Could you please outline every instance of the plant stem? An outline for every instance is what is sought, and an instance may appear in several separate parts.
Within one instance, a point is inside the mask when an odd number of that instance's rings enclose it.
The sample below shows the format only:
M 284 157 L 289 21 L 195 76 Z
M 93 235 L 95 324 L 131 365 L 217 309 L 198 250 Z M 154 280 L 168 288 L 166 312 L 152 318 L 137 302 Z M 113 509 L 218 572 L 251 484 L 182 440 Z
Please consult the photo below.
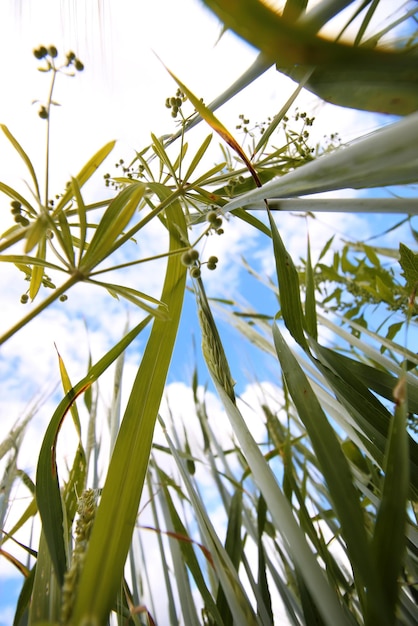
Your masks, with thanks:
M 44 203 L 46 212 L 48 207 L 49 183 L 49 167 L 50 145 L 50 118 L 52 98 L 55 82 L 57 70 L 53 64 L 51 64 L 52 73 L 52 77 L 47 103 L 47 114 L 46 149 L 46 155 L 45 188 L 45 196 Z
M 53 291 L 53 292 L 49 297 L 44 300 L 27 315 L 20 320 L 2 336 L 0 338 L 0 346 L 4 343 L 27 324 L 31 321 L 40 313 L 56 300 L 75 284 L 81 280 L 80 276 L 77 274 L 71 276 L 62 286 Z

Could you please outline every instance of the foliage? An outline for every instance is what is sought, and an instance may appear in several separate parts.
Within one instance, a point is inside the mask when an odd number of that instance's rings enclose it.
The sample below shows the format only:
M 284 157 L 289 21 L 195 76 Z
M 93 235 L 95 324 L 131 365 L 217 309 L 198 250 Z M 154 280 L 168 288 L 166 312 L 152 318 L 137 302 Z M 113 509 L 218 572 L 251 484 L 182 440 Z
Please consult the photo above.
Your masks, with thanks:
M 0 190 L 9 197 L 15 224 L 0 238 L 0 262 L 15 264 L 30 283 L 22 299 L 30 311 L 0 338 L 2 344 L 80 281 L 136 304 L 144 317 L 74 385 L 59 357 L 63 396 L 46 430 L 37 465 L 36 483 L 18 469 L 17 456 L 29 415 L 2 441 L 0 452 L 9 462 L 1 485 L 5 497 L 0 517 L 3 522 L 13 482 L 24 481 L 32 500 L 16 524 L 2 536 L 1 551 L 25 576 L 13 624 L 106 624 L 113 612 L 123 624 L 152 624 L 161 604 L 162 589 L 146 588 L 151 568 L 144 545 L 146 529 L 137 528 L 140 501 L 149 503 L 170 624 L 272 624 L 281 604 L 291 624 L 416 624 L 418 448 L 406 421 L 418 412 L 417 355 L 393 339 L 403 323 L 412 330 L 416 317 L 417 255 L 401 243 L 398 266 L 385 268 L 383 251 L 366 243 L 348 243 L 339 251 L 330 240 L 314 265 L 308 243 L 305 263 L 299 269 L 287 251 L 274 217 L 277 207 L 311 211 L 312 204 L 298 196 L 351 187 L 369 190 L 379 186 L 416 182 L 416 78 L 413 39 L 399 51 L 376 48 L 383 31 L 373 37 L 373 46 L 363 38 L 378 2 L 363 2 L 364 15 L 353 45 L 328 41 L 315 34 L 340 8 L 341 3 L 325 3 L 311 15 L 303 3 L 288 0 L 281 16 L 260 2 L 206 3 L 220 12 L 223 21 L 260 47 L 269 60 L 286 64 L 287 74 L 311 52 L 317 69 L 304 68 L 303 84 L 317 76 L 320 85 L 337 66 L 344 81 L 355 64 L 357 92 L 345 105 L 362 107 L 370 73 L 385 81 L 393 107 L 407 117 L 339 150 L 337 137 L 319 153 L 309 142 L 310 117 L 299 111 L 293 120 L 288 111 L 300 89 L 256 134 L 243 113 L 237 123 L 247 140 L 247 151 L 213 113 L 218 103 L 208 106 L 171 73 L 179 90 L 165 101 L 180 130 L 164 139 L 156 137 L 127 164 L 119 159 L 117 176 L 105 175 L 105 185 L 114 196 L 86 205 L 83 187 L 113 150 L 114 141 L 101 148 L 69 183 L 61 195 L 51 200 L 48 177 L 49 141 L 55 79 L 70 69 L 82 70 L 84 64 L 71 52 L 59 67 L 56 47 L 39 47 L 34 55 L 51 75 L 50 94 L 38 113 L 47 127 L 45 192 L 41 193 L 36 171 L 23 147 L 5 126 L 1 127 L 32 179 L 32 193 L 25 196 L 1 181 Z M 201 256 L 199 244 L 206 236 L 222 236 L 227 221 L 243 220 L 267 238 L 275 261 L 275 280 L 268 284 L 279 304 L 267 315 L 233 301 L 221 304 L 205 294 L 205 271 L 217 271 L 218 258 Z M 188 275 L 201 326 L 203 356 L 231 431 L 227 442 L 213 424 L 217 423 L 195 368 L 191 388 L 196 425 L 201 433 L 201 443 L 193 443 L 193 428 L 173 417 L 167 424 L 159 412 L 182 311 Z M 97 457 L 91 456 L 79 416 L 80 396 L 92 423 L 96 419 L 94 397 L 101 374 L 115 362 L 115 395 L 123 378 L 122 355 L 127 347 L 147 327 L 146 346 L 116 436 L 103 485 L 98 483 Z M 234 390 L 234 378 L 214 316 L 220 312 L 257 354 L 268 353 L 274 360 L 278 379 L 269 386 L 259 383 L 260 401 L 250 407 L 262 429 L 261 441 L 251 432 L 246 405 Z M 167 260 L 161 298 L 157 300 L 134 286 L 105 281 L 101 276 L 163 257 Z M 157 257 L 114 262 L 114 255 L 154 220 L 159 220 L 167 235 L 165 248 Z M 200 116 L 222 138 L 223 161 L 206 169 L 211 134 L 190 157 L 186 134 Z M 42 527 L 38 550 L 25 546 L 33 558 L 30 571 L 4 547 L 38 513 Z M 57 443 L 63 422 L 71 417 L 78 440 L 68 472 L 62 471 L 57 459 Z M 370 305 L 385 305 L 398 316 L 389 328 L 369 328 Z M 213 523 L 213 509 L 203 490 L 212 489 L 226 528 L 225 537 Z M 404 90 L 394 79 L 401 62 L 411 98 L 405 106 Z M 165 444 L 152 444 L 156 422 L 163 428 Z M 321 338 L 322 329 L 331 331 L 337 345 L 327 345 Z M 374 107 L 378 79 L 366 97 L 368 108 Z M 353 211 L 369 202 L 359 197 L 350 204 Z M 45 272 L 64 277 L 57 287 Z M 118 402 L 115 396 L 113 423 L 119 424 Z M 333 208 L 341 210 L 341 199 L 334 199 Z M 255 210 L 262 210 L 266 219 L 256 218 Z M 233 90 L 248 83 L 246 76 Z M 401 92 L 400 105 L 392 101 Z

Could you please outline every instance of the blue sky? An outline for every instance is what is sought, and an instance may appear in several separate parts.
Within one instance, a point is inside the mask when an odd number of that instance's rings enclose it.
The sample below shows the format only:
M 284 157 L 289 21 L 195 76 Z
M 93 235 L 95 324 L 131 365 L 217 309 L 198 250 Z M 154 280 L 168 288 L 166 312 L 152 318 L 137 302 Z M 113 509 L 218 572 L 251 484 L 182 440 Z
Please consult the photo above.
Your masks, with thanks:
M 51 187 L 60 192 L 69 175 L 75 174 L 94 152 L 113 137 L 120 141 L 103 171 L 116 172 L 111 164 L 148 144 L 151 131 L 158 135 L 173 131 L 173 123 L 163 101 L 177 89 L 153 51 L 197 94 L 208 102 L 218 95 L 254 61 L 257 52 L 227 32 L 215 46 L 221 32 L 217 21 L 195 0 L 160 0 L 144 5 L 134 0 L 106 4 L 101 24 L 92 10 L 85 15 L 70 13 L 70 3 L 42 0 L 22 6 L 20 16 L 15 2 L 3 3 L 0 8 L 0 55 L 9 62 L 3 64 L 4 83 L 10 86 L 0 103 L 0 119 L 18 138 L 43 176 L 44 127 L 32 102 L 46 98 L 49 79 L 36 71 L 37 63 L 31 51 L 41 44 L 55 44 L 61 54 L 73 49 L 86 65 L 85 71 L 72 79 L 60 78 L 55 98 L 63 105 L 53 110 Z M 82 285 L 70 292 L 68 302 L 57 304 L 4 345 L 0 353 L 1 396 L 0 405 L 5 433 L 40 393 L 52 393 L 59 379 L 54 341 L 64 359 L 74 383 L 85 374 L 90 349 L 95 360 L 121 336 L 128 316 L 132 324 L 138 312 L 98 290 L 94 293 Z M 203 254 L 219 256 L 218 270 L 204 273 L 208 295 L 254 302 L 262 312 L 275 315 L 275 296 L 248 277 L 239 260 L 245 252 L 265 276 L 273 275 L 273 256 L 267 240 L 236 221 L 225 221 L 225 236 L 208 238 Z M 241 112 L 257 123 L 276 113 L 294 89 L 294 85 L 271 69 L 244 93 L 219 111 L 219 118 L 233 131 Z M 380 126 L 383 117 L 357 113 L 319 103 L 311 94 L 304 94 L 299 106 L 316 115 L 313 140 L 321 141 L 325 133 L 339 132 L 344 142 Z M 395 222 L 398 218 L 366 217 L 321 214 L 309 226 L 314 258 L 335 229 L 342 235 L 369 236 Z M 199 333 L 193 296 L 188 295 L 168 383 L 189 383 L 195 359 L 191 337 L 195 338 L 202 385 L 209 381 L 200 360 Z M 1 266 L 0 282 L 3 298 L 0 329 L 3 333 L 24 311 L 19 299 L 26 286 L 17 268 Z M 226 324 L 219 322 L 233 374 L 244 372 L 237 385 L 238 392 L 245 393 L 251 380 L 252 354 L 243 347 L 236 333 L 229 333 Z M 42 433 L 58 396 L 50 395 L 31 425 L 22 463 L 33 476 Z M 297 257 L 306 255 L 306 221 L 296 216 L 280 215 L 276 219 L 288 249 Z M 24 168 L 3 136 L 0 140 L 1 180 L 26 192 Z M 0 626 L 8 625 L 19 580 L 2 560 L 0 564 Z M 139 274 L 145 286 L 139 287 L 158 297 L 162 281 L 157 269 L 150 265 L 126 273 L 128 279 Z M 147 238 L 138 242 L 139 248 L 152 254 L 161 248 L 161 232 L 152 224 Z M 140 338 L 128 352 L 128 378 L 133 376 L 144 343 Z M 266 380 L 272 375 L 268 358 L 257 364 L 257 379 Z M 8 201 L 4 198 L 0 218 L 1 233 L 11 224 Z M 106 193 L 100 175 L 88 190 L 94 200 Z M 194 132 L 190 143 L 197 145 L 210 131 L 202 125 Z M 218 159 L 220 152 L 215 149 L 211 158 Z M 64 7 L 62 17 L 57 7 Z

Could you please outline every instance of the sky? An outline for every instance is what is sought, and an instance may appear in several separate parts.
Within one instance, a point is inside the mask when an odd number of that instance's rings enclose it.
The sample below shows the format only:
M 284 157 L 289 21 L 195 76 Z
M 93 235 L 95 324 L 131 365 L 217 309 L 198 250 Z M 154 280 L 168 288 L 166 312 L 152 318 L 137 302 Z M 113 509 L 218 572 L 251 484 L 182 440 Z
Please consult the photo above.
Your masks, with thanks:
M 128 161 L 136 151 L 149 144 L 151 131 L 158 136 L 172 132 L 175 126 L 163 102 L 176 92 L 176 87 L 158 57 L 197 95 L 209 103 L 253 63 L 258 52 L 228 32 L 222 35 L 219 23 L 197 0 L 139 2 L 135 0 L 104 1 L 100 14 L 96 3 L 47 0 L 8 2 L 0 3 L 0 51 L 3 95 L 0 101 L 0 121 L 15 135 L 33 161 L 42 181 L 44 171 L 45 123 L 37 117 L 38 104 L 46 99 L 50 76 L 39 72 L 32 50 L 40 45 L 54 44 L 61 55 L 73 49 L 86 67 L 73 78 L 59 77 L 53 99 L 61 104 L 52 111 L 51 188 L 59 194 L 69 176 L 76 174 L 97 149 L 113 138 L 119 142 L 103 170 L 88 188 L 90 200 L 107 197 L 101 176 L 105 171 L 116 172 L 113 165 L 121 157 Z M 133 309 L 101 292 L 81 285 L 72 290 L 67 301 L 49 309 L 0 348 L 0 365 L 2 430 L 3 434 L 42 397 L 42 405 L 32 421 L 20 457 L 26 471 L 33 476 L 43 431 L 55 407 L 59 377 L 55 344 L 62 355 L 74 383 L 85 374 L 90 350 L 95 361 L 121 336 L 129 316 L 130 323 L 136 318 Z M 271 312 L 275 304 L 272 295 L 248 278 L 239 261 L 243 254 L 251 257 L 265 277 L 273 273 L 273 256 L 263 240 L 242 224 L 225 224 L 225 236 L 208 238 L 204 255 L 216 254 L 220 260 L 218 271 L 204 274 L 209 295 L 247 300 L 254 299 Z M 275 114 L 294 90 L 294 84 L 271 69 L 235 100 L 218 111 L 218 117 L 233 131 L 242 112 L 255 124 Z M 321 142 L 326 134 L 337 131 L 345 142 L 391 121 L 375 114 L 361 114 L 322 103 L 306 92 L 298 105 L 316 116 L 312 140 Z M 175 411 L 178 398 L 190 398 L 190 381 L 195 356 L 190 336 L 194 335 L 199 350 L 199 334 L 193 300 L 188 297 L 178 343 L 168 381 L 169 406 Z M 314 259 L 333 232 L 348 235 L 361 232 L 363 237 L 387 226 L 387 220 L 346 215 L 321 215 L 309 224 Z M 0 275 L 1 294 L 0 330 L 1 334 L 26 312 L 19 298 L 27 286 L 17 268 L 2 264 Z M 0 180 L 27 193 L 27 172 L 5 137 L 0 137 Z M 247 376 L 238 381 L 240 392 L 250 405 L 257 390 L 251 379 L 252 355 L 241 348 L 236 335 L 224 336 L 229 357 Z M 287 248 L 298 258 L 306 251 L 306 223 L 301 217 L 281 216 L 278 224 Z M 0 626 L 9 624 L 17 578 L 12 568 L 0 559 Z M 158 297 L 161 289 L 161 265 L 125 272 L 125 279 L 135 281 L 140 271 L 141 290 Z M 161 230 L 153 223 L 140 243 L 141 254 L 154 254 L 161 249 Z M 143 345 L 139 340 L 128 353 L 126 368 L 127 383 L 132 380 Z M 0 233 L 12 224 L 8 198 L 0 199 Z M 197 146 L 210 131 L 201 124 L 191 136 L 191 146 Z M 258 377 L 267 380 L 271 375 L 269 360 L 259 364 Z M 220 151 L 214 147 L 212 160 L 220 159 Z M 110 401 L 110 392 L 101 399 L 105 407 Z M 202 385 L 209 377 L 202 371 Z

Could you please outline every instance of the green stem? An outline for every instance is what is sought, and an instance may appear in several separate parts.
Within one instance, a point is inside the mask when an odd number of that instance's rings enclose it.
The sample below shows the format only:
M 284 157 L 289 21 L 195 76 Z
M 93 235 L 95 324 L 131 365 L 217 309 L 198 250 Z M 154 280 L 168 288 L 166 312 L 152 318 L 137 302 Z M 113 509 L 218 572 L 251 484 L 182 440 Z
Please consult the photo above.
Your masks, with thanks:
M 47 103 L 47 117 L 46 146 L 46 160 L 45 183 L 45 195 L 44 204 L 46 211 L 48 207 L 49 183 L 49 165 L 50 143 L 50 118 L 52 98 L 55 82 L 57 71 L 54 65 L 52 65 L 52 77 Z
M 0 346 L 9 339 L 28 323 L 34 319 L 39 314 L 62 295 L 75 284 L 81 280 L 81 276 L 77 274 L 72 276 L 60 287 L 54 290 L 52 294 L 31 311 L 28 315 L 24 317 L 5 333 L 0 338 Z

